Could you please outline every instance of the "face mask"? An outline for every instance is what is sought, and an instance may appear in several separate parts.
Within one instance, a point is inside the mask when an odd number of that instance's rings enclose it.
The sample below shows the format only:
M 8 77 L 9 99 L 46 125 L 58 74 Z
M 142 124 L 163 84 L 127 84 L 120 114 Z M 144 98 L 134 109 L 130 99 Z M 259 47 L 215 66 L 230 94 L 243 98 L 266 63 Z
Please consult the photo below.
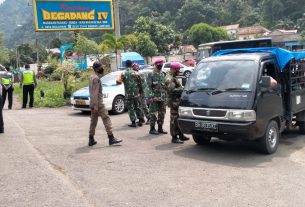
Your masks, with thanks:
M 104 71 L 104 69 L 102 68 L 98 69 L 96 69 L 96 73 L 101 74 L 102 75 Z
M 155 67 L 159 70 L 163 69 L 162 68 L 162 65 L 158 65 Z

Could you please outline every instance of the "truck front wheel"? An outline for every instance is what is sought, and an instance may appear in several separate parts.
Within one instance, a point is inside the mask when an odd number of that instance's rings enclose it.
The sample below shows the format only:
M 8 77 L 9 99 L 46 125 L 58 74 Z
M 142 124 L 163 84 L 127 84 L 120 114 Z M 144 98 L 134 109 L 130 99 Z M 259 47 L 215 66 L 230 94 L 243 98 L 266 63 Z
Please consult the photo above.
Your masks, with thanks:
M 192 136 L 195 143 L 199 145 L 208 145 L 210 143 L 211 139 L 212 138 L 206 135 L 202 134 L 198 135 L 200 134 L 193 134 Z
M 267 127 L 267 129 L 264 136 L 260 139 L 260 146 L 263 153 L 270 154 L 274 153 L 277 149 L 279 142 L 279 137 L 280 135 L 278 125 L 275 121 L 270 121 Z

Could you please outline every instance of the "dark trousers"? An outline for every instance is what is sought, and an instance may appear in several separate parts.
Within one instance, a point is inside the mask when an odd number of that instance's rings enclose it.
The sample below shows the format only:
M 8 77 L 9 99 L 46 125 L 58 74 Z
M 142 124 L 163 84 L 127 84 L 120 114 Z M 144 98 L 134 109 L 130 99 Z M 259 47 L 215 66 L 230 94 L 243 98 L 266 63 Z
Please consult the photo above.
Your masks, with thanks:
M 24 85 L 23 88 L 23 101 L 22 108 L 26 108 L 27 103 L 28 99 L 28 94 L 30 98 L 29 105 L 29 107 L 33 107 L 34 99 L 34 84 L 30 85 Z
M 2 107 L 3 105 L 2 109 L 4 107 L 7 95 L 8 95 L 8 108 L 10 109 L 12 108 L 13 98 L 13 90 L 15 90 L 11 87 L 8 89 L 6 90 L 3 86 L 2 95 L 3 102 Z
M 3 134 L 4 128 L 3 116 L 2 111 L 3 107 L 2 106 L 2 96 L 0 96 L 0 132 L 2 132 Z

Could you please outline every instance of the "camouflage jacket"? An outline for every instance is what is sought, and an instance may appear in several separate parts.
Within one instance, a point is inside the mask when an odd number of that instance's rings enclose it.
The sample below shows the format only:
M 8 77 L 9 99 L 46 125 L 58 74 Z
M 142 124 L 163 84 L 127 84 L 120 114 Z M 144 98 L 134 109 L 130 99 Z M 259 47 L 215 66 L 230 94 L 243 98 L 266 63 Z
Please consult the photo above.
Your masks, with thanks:
M 183 88 L 179 81 L 178 82 L 177 78 L 176 78 L 169 74 L 169 75 L 166 76 L 166 80 L 165 82 L 168 98 L 167 102 L 168 106 L 172 108 L 173 107 L 178 107 L 180 102 L 180 98 L 183 90 Z
M 125 95 L 127 99 L 136 98 L 140 96 L 143 92 L 143 85 L 142 80 L 138 72 L 133 70 L 132 68 L 127 68 L 124 74 L 122 74 L 122 80 L 124 84 L 125 90 Z
M 149 92 L 149 98 L 153 100 L 151 101 L 157 101 L 162 102 L 166 101 L 166 94 L 165 81 L 165 77 L 163 73 L 159 72 L 156 70 L 154 70 L 154 71 L 148 74 L 147 80 L 147 84 Z
M 148 98 L 149 96 L 149 91 L 147 83 L 145 74 L 141 73 L 140 72 L 141 81 L 142 79 L 143 92 L 142 97 L 144 98 Z

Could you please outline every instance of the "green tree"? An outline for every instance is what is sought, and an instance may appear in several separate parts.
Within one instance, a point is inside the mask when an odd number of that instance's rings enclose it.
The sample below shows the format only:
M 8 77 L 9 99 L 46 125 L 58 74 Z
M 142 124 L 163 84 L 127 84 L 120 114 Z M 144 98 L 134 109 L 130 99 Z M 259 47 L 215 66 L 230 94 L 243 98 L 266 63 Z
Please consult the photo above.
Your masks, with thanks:
M 270 27 L 274 27 L 272 26 L 275 25 L 278 20 L 283 18 L 283 16 L 285 9 L 285 5 L 284 5 L 282 0 L 263 0 L 262 5 L 262 7 L 263 15 L 266 26 Z
M 0 33 L 0 62 L 1 64 L 5 64 L 9 62 L 9 53 L 8 49 L 6 49 L 3 45 L 3 35 L 4 34 Z
M 60 47 L 62 44 L 61 40 L 57 37 L 53 39 L 52 40 L 50 44 L 50 48 L 60 48 Z
M 191 41 L 193 45 L 197 47 L 198 45 L 202 43 L 206 43 L 216 41 L 224 40 L 228 40 L 229 38 L 225 30 L 219 27 L 214 27 L 204 23 L 200 23 L 192 26 L 189 32 Z
M 219 11 L 217 11 L 215 7 L 214 7 L 210 4 L 205 4 L 201 2 L 203 1 L 197 0 L 189 0 L 191 1 L 186 1 L 185 3 L 179 11 L 175 20 L 175 23 L 177 28 L 182 30 L 186 30 L 188 29 L 194 24 L 202 22 L 206 22 L 211 24 L 215 22 L 219 17 L 218 18 Z
M 151 57 L 157 54 L 157 48 L 156 44 L 152 41 L 150 35 L 147 33 L 140 33 L 137 38 L 138 40 L 137 44 L 136 45 L 136 51 L 146 58 L 147 61 L 147 57 Z
M 132 50 L 130 51 L 134 51 L 138 41 L 137 36 L 134 34 L 128 34 L 130 35 L 125 35 L 121 36 L 121 38 L 119 40 L 123 45 L 125 51 Z
M 106 47 L 107 45 L 107 48 L 113 52 L 115 52 L 117 66 L 119 66 L 117 55 L 119 49 L 122 49 L 124 45 L 123 44 L 121 41 L 117 40 L 115 36 L 112 34 L 107 33 L 103 35 L 104 42 L 103 40 L 102 45 L 103 43 Z
M 134 26 L 134 30 L 135 34 L 146 33 L 150 35 L 151 39 L 156 45 L 159 53 L 164 54 L 168 54 L 170 50 L 170 46 L 174 44 L 176 39 L 175 37 L 176 33 L 170 26 L 166 26 L 159 23 L 152 18 L 146 17 L 139 17 L 136 22 Z
M 86 55 L 93 54 L 97 54 L 99 53 L 99 49 L 98 45 L 95 41 L 91 40 L 90 40 L 84 36 L 79 34 L 78 36 L 77 34 L 77 38 L 76 45 L 75 44 L 74 48 L 79 55 Z

